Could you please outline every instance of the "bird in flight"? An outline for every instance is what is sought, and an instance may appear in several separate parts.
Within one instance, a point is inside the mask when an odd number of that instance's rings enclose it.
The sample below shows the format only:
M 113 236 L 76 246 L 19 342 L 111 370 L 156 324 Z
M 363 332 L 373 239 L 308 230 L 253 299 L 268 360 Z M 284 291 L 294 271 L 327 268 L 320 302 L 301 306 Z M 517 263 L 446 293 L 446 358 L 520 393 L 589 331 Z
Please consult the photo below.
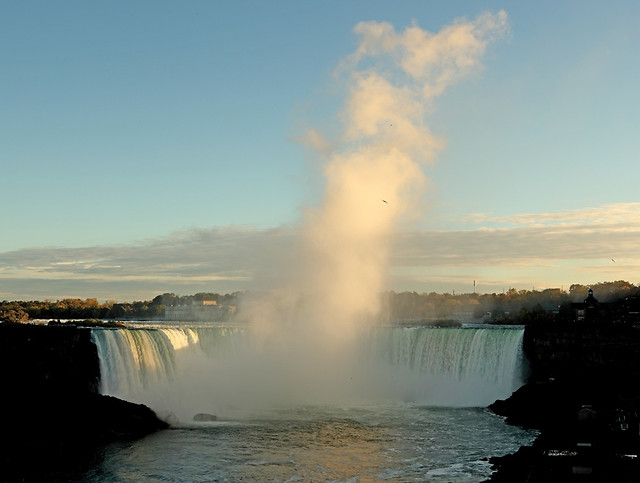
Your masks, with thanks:
M 611 261 L 615 263 L 615 261 L 613 258 L 610 260 L 613 260 Z
M 382 199 L 381 201 L 387 204 L 389 203 L 385 200 L 383 199 Z

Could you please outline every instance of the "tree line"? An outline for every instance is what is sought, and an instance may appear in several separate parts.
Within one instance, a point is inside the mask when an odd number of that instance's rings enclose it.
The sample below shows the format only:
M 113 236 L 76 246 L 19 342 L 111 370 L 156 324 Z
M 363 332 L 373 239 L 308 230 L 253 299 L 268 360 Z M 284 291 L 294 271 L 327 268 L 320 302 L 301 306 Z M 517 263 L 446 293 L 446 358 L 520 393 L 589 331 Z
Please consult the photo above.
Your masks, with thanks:
M 517 290 L 512 288 L 502 293 L 480 294 L 475 293 L 457 294 L 444 293 L 386 292 L 381 295 L 381 320 L 385 322 L 413 321 L 455 318 L 456 314 L 467 313 L 482 321 L 496 323 L 528 324 L 551 319 L 566 319 L 574 316 L 570 304 L 583 301 L 591 287 L 598 300 L 604 304 L 616 304 L 628 299 L 640 297 L 640 288 L 631 283 L 622 281 L 603 282 L 588 286 L 579 284 L 571 285 L 568 291 L 557 288 L 538 290 Z M 224 294 L 203 292 L 192 295 L 181 296 L 173 293 L 165 293 L 157 296 L 151 300 L 120 303 L 109 301 L 101 304 L 94 298 L 85 299 L 73 298 L 54 301 L 0 301 L 0 321 L 11 322 L 23 322 L 35 319 L 63 319 L 138 320 L 161 319 L 164 315 L 166 307 L 213 301 L 219 305 L 240 307 L 237 316 L 242 317 L 241 300 L 249 293 L 239 292 Z
M 484 294 L 470 293 L 465 294 L 401 292 L 403 293 L 388 292 L 384 295 L 382 316 L 385 321 L 432 319 L 447 319 L 461 313 L 471 314 L 476 319 L 491 323 L 497 323 L 525 325 L 539 321 L 560 320 L 566 321 L 576 317 L 571 304 L 583 302 L 587 296 L 588 290 L 592 289 L 599 302 L 612 306 L 609 315 L 616 317 L 615 307 L 618 303 L 623 310 L 625 300 L 640 297 L 640 288 L 629 282 L 621 280 L 612 282 L 602 282 L 591 285 L 573 284 L 568 291 L 558 288 L 540 290 L 517 290 L 512 288 L 502 293 L 488 293 Z
M 117 320 L 136 319 L 140 320 L 159 319 L 163 317 L 167 306 L 186 305 L 201 302 L 205 300 L 214 301 L 222 305 L 233 305 L 238 297 L 238 293 L 229 294 L 207 293 L 202 292 L 194 295 L 181 296 L 171 293 L 162 294 L 149 301 L 139 301 L 119 303 L 110 300 L 100 304 L 96 298 L 81 299 L 77 298 L 70 298 L 54 301 L 6 301 L 0 302 L 0 321 L 11 322 L 24 322 L 35 319 L 69 319 L 84 320 L 88 319 L 111 320 Z

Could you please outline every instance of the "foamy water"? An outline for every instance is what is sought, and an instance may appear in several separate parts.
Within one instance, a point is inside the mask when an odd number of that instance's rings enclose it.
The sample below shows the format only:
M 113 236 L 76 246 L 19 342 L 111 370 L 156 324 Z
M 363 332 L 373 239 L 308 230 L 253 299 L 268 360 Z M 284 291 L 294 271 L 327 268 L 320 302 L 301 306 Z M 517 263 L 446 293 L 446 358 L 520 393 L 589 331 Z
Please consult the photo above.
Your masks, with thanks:
M 272 411 L 269 416 L 259 419 L 191 424 L 160 432 L 138 441 L 111 445 L 101 454 L 99 464 L 82 478 L 86 481 L 108 482 L 123 481 L 276 481 L 316 481 L 481 482 L 492 474 L 487 458 L 514 452 L 520 445 L 532 443 L 535 433 L 506 425 L 502 419 L 481 408 L 440 408 L 401 404 L 397 405 L 377 405 L 357 408 L 309 407 Z

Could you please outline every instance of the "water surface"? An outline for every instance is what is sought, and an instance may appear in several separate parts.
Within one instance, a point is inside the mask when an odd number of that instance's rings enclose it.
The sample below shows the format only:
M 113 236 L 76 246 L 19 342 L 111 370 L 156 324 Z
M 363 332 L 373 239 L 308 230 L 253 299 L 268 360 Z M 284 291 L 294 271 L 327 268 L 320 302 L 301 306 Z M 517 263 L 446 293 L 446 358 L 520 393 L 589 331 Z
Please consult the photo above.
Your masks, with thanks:
M 481 482 L 490 476 L 489 457 L 514 452 L 519 446 L 532 442 L 535 433 L 506 425 L 502 419 L 481 408 L 435 408 L 402 404 L 393 406 L 360 408 L 316 407 L 280 409 L 249 419 L 187 424 L 154 434 L 137 441 L 110 445 L 103 451 L 100 464 L 84 476 L 84 480 L 103 482 L 128 481 L 276 481 L 384 481 Z

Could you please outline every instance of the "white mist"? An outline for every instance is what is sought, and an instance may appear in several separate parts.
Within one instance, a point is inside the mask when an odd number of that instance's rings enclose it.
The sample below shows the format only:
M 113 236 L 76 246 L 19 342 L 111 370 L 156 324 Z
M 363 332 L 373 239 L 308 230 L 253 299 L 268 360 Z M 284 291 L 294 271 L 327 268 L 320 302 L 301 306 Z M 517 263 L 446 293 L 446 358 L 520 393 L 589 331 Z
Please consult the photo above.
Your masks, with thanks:
M 306 210 L 299 229 L 295 253 L 285 260 L 273 260 L 273 270 L 281 276 L 270 275 L 277 285 L 242 309 L 251 324 L 243 343 L 223 356 L 214 355 L 205 363 L 196 352 L 176 349 L 173 362 L 184 369 L 169 382 L 152 382 L 144 389 L 145 395 L 134 394 L 130 397 L 158 398 L 195 399 L 217 411 L 282 405 L 324 403 L 347 404 L 355 400 L 398 398 L 398 374 L 371 364 L 361 343 L 370 325 L 378 319 L 380 294 L 385 288 L 390 248 L 398 226 L 418 216 L 420 196 L 425 186 L 424 166 L 432 161 L 444 143 L 431 134 L 425 118 L 434 101 L 449 85 L 476 69 L 488 43 L 506 29 L 506 13 L 482 15 L 473 21 L 458 21 L 434 34 L 413 25 L 398 33 L 389 23 L 363 22 L 354 27 L 360 41 L 356 50 L 341 63 L 335 75 L 346 91 L 339 139 L 326 140 L 315 130 L 309 130 L 308 142 L 322 149 L 325 189 L 320 205 Z M 152 386 L 158 395 L 149 395 Z M 111 341 L 117 347 L 122 341 Z
M 385 288 L 390 248 L 399 225 L 419 217 L 419 201 L 425 185 L 424 166 L 432 161 L 444 143 L 432 135 L 425 118 L 435 100 L 447 87 L 479 67 L 479 60 L 491 40 L 503 33 L 507 25 L 506 12 L 483 14 L 472 22 L 458 21 L 436 33 L 430 33 L 413 24 L 400 33 L 385 22 L 361 22 L 354 28 L 359 40 L 356 50 L 339 65 L 335 76 L 345 90 L 344 106 L 339 116 L 341 127 L 338 139 L 324 139 L 317 129 L 311 129 L 306 139 L 322 159 L 325 187 L 320 206 L 306 210 L 297 238 L 297 251 L 284 260 L 274 260 L 274 271 L 281 271 L 276 287 L 246 310 L 258 340 L 244 363 L 248 372 L 260 371 L 269 388 L 279 384 L 287 398 L 297 399 L 346 397 L 345 374 L 362 370 L 356 342 L 368 326 L 378 320 L 380 295 Z M 266 397 L 256 389 L 255 399 Z

